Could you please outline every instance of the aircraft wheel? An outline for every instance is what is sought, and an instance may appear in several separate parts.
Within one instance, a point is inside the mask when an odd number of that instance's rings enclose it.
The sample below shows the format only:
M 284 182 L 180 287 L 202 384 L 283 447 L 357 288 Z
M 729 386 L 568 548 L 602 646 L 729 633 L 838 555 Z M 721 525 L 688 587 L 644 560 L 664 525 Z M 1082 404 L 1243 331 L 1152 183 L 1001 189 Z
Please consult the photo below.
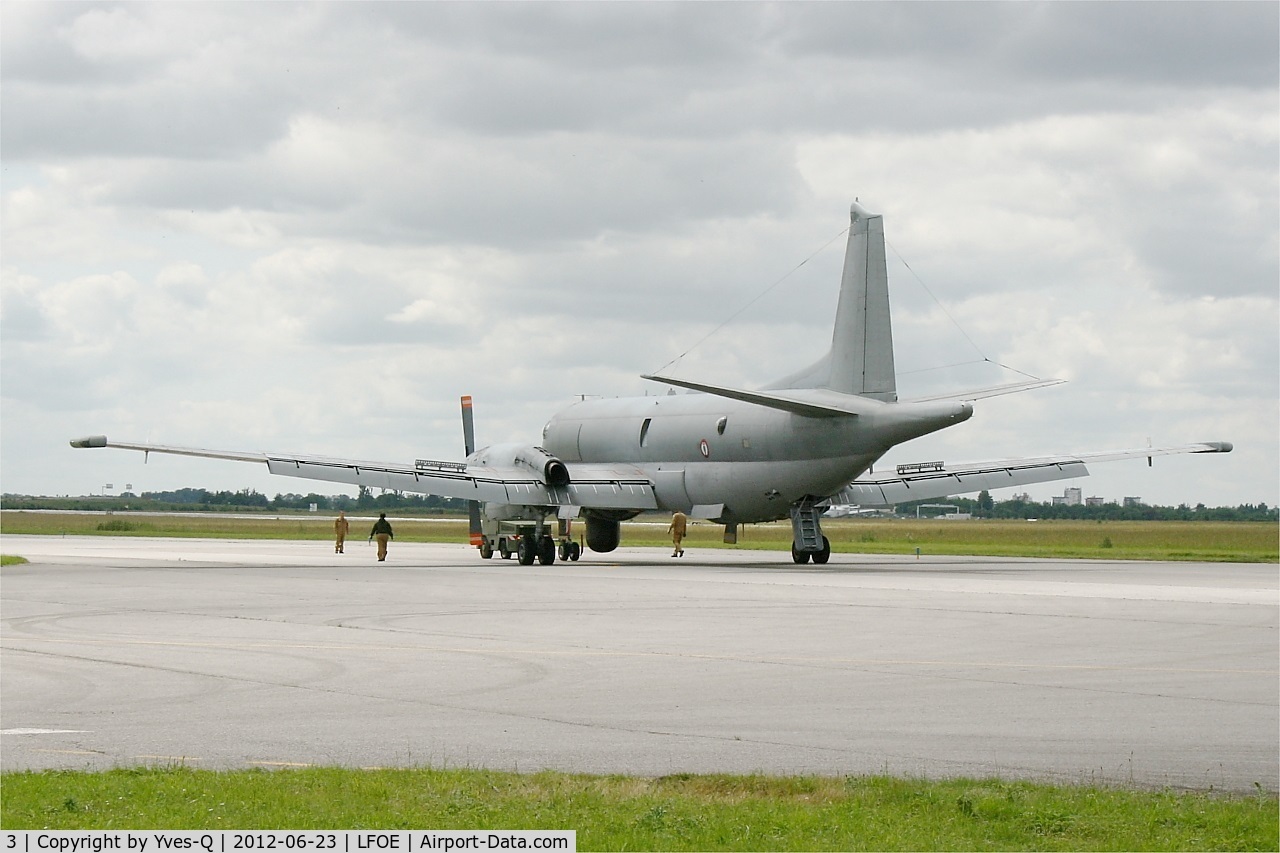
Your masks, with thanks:
M 521 536 L 517 545 L 517 557 L 521 565 L 532 565 L 537 555 L 537 550 L 535 540 L 530 536 Z
M 822 550 L 812 554 L 812 559 L 815 564 L 826 564 L 829 560 L 831 553 L 831 548 L 830 543 L 827 537 L 823 535 L 823 545 Z
M 480 545 L 479 548 L 480 555 L 482 559 L 491 559 L 494 553 L 492 545 L 486 537 Z
M 558 556 L 561 561 L 566 561 L 570 559 L 570 545 L 566 542 L 560 542 L 557 547 L 557 552 Z
M 811 556 L 810 552 L 802 551 L 798 551 L 794 543 L 792 544 L 791 553 L 795 564 L 807 564 L 809 561 Z
M 568 559 L 575 562 L 579 560 L 581 555 L 581 546 L 575 542 L 570 542 L 568 548 L 569 552 Z
M 556 548 L 554 540 L 549 536 L 544 536 L 539 543 L 537 559 L 541 565 L 549 565 L 554 564 L 556 556 Z

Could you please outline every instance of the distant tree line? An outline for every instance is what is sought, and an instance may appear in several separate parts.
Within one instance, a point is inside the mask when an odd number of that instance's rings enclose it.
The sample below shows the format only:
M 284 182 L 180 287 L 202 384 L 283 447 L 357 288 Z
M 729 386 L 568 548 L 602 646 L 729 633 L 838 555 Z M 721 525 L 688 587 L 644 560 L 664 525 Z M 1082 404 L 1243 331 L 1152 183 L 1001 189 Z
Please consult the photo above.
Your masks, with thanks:
M 39 497 L 4 494 L 0 506 L 10 510 L 33 509 L 73 510 L 198 511 L 252 512 L 308 511 L 313 503 L 322 512 L 392 510 L 402 514 L 434 515 L 466 512 L 466 502 L 460 499 L 385 491 L 375 494 L 368 487 L 360 487 L 358 496 L 283 493 L 271 498 L 255 490 L 213 491 L 196 488 L 122 494 L 117 496 Z M 915 517 L 920 505 L 945 503 L 979 518 L 1018 519 L 1056 519 L 1130 521 L 1241 521 L 1280 522 L 1280 510 L 1265 504 L 1242 504 L 1235 507 L 1207 507 L 1203 504 L 1171 506 L 1125 505 L 1110 503 L 1098 505 L 1070 505 L 1017 500 L 995 501 L 985 490 L 975 498 L 953 497 L 900 504 L 896 507 L 897 515 Z M 922 516 L 937 516 L 937 509 L 924 509 Z
M 1052 519 L 1130 521 L 1280 521 L 1280 509 L 1266 504 L 1242 504 L 1235 507 L 1206 507 L 1202 502 L 1193 507 L 1183 504 L 1176 506 L 1124 505 L 1115 503 L 1071 505 L 1018 500 L 994 501 L 988 492 L 983 491 L 976 498 L 954 497 L 899 504 L 896 508 L 897 514 L 915 517 L 918 506 L 943 503 L 957 506 L 960 513 L 968 513 L 977 518 L 1020 519 Z M 937 510 L 924 509 L 921 515 L 938 515 Z
M 4 509 L 17 510 L 26 509 L 140 511 L 211 511 L 238 512 L 309 511 L 313 504 L 318 512 L 392 510 L 405 514 L 438 514 L 466 511 L 466 501 L 430 495 L 406 494 L 388 491 L 375 494 L 368 487 L 361 487 L 357 496 L 283 493 L 271 498 L 253 489 L 234 491 L 213 491 L 197 488 L 185 488 L 169 491 L 150 491 L 137 494 L 126 492 L 117 496 L 39 497 L 5 494 L 1 502 Z

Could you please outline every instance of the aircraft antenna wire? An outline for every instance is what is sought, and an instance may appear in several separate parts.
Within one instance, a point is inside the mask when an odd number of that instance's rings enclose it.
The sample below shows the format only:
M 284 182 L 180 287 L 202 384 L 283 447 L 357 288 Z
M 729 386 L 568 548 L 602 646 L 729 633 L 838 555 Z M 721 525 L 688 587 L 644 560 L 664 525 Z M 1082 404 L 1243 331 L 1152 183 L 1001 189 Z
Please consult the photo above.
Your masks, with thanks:
M 920 368 L 912 370 L 898 371 L 897 375 L 901 376 L 918 374 L 978 364 L 995 363 L 986 358 L 981 358 L 951 364 L 932 367 Z
M 834 242 L 847 234 L 851 226 L 847 226 L 786 273 L 750 300 L 684 351 L 652 373 L 660 374 L 668 367 L 678 362 L 717 333 L 794 274 L 815 257 L 822 253 Z
M 905 375 L 968 365 L 978 363 L 989 363 L 1036 381 L 1041 381 L 1041 377 L 1033 375 L 990 358 L 977 344 L 920 277 L 892 244 L 886 238 L 885 243 L 926 293 L 981 358 L 981 361 L 973 361 L 944 366 L 904 372 Z

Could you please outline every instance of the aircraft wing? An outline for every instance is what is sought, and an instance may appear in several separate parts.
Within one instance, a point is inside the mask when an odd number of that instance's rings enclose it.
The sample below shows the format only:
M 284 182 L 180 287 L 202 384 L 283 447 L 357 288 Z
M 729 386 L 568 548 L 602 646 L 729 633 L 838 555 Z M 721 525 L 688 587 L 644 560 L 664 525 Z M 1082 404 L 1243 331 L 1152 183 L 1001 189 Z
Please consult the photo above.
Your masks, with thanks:
M 1213 453 L 1230 452 L 1233 446 L 1227 442 L 1204 442 L 1184 445 L 993 461 L 976 463 L 948 464 L 933 462 L 899 465 L 892 473 L 863 475 L 831 498 L 832 503 L 866 506 L 886 506 L 923 499 L 938 498 L 1000 488 L 1088 476 L 1087 463 L 1112 461 L 1189 453 Z
M 657 509 L 653 481 L 637 468 L 624 465 L 579 464 L 570 466 L 570 482 L 565 486 L 549 486 L 528 469 L 491 467 L 464 463 L 427 460 L 399 463 L 351 460 L 307 455 L 215 450 L 108 440 L 105 436 L 94 436 L 71 441 L 74 448 L 104 447 L 265 464 L 272 474 L 470 500 L 529 506 L 573 506 L 604 509 Z

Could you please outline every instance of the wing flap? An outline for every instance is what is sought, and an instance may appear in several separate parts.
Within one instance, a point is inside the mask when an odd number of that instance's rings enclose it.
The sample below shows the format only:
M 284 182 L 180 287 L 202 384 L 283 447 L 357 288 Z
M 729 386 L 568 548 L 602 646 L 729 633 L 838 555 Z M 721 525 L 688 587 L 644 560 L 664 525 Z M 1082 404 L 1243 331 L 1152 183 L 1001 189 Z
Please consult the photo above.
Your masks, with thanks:
M 860 478 L 832 498 L 832 502 L 855 504 L 862 506 L 889 506 L 910 501 L 949 496 L 999 488 L 1087 476 L 1089 471 L 1081 461 L 1064 461 L 1039 464 L 995 465 L 979 468 L 953 467 L 936 469 L 926 472 L 888 477 Z
M 1219 453 L 1232 451 L 1230 442 L 1202 442 L 1182 445 L 1084 453 L 1079 454 L 956 464 L 930 463 L 898 466 L 894 474 L 863 476 L 830 498 L 833 503 L 845 503 L 863 506 L 888 506 L 909 501 L 944 497 L 1000 488 L 1088 476 L 1087 464 L 1189 453 Z

